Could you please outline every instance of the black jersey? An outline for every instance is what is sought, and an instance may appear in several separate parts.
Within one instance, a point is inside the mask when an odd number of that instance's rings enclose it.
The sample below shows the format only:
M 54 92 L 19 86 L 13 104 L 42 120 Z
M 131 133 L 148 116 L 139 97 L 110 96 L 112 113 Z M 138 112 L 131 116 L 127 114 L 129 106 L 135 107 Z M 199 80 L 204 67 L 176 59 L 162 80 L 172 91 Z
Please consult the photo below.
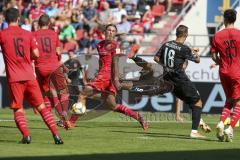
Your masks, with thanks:
M 81 64 L 77 58 L 72 58 L 74 59 L 71 59 L 66 62 L 65 63 L 66 66 L 69 70 L 68 78 L 72 80 L 78 80 L 80 75 L 80 71 L 82 68 L 81 69 Z
M 164 43 L 156 54 L 156 56 L 160 57 L 160 62 L 163 66 L 172 70 L 176 72 L 183 71 L 183 64 L 186 60 L 195 61 L 196 59 L 196 58 L 192 53 L 191 49 L 187 46 L 183 44 L 179 43 L 175 41 L 170 41 L 165 43 Z

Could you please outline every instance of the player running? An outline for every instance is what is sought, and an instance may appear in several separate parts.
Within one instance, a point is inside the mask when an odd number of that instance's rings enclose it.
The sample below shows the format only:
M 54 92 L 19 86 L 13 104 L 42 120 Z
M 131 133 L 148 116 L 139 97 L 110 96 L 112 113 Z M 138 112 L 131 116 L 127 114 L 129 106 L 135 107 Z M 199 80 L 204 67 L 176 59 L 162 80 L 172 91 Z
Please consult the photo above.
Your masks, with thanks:
M 55 144 L 63 144 L 63 142 L 59 136 L 56 126 L 54 122 L 54 117 L 50 111 L 45 107 L 39 86 L 36 80 L 31 62 L 31 58 L 36 58 L 40 55 L 37 47 L 37 43 L 35 39 L 31 33 L 25 30 L 21 29 L 18 25 L 19 19 L 20 19 L 18 10 L 14 8 L 8 8 L 5 13 L 5 18 L 10 27 L 0 32 L 0 44 L 3 52 L 3 56 L 5 64 L 6 71 L 8 84 L 10 93 L 10 99 L 11 103 L 10 105 L 13 110 L 15 122 L 23 137 L 20 143 L 25 144 L 29 144 L 31 141 L 31 139 L 24 113 L 23 104 L 24 97 L 27 99 L 31 106 L 35 107 L 39 112 L 41 114 L 42 118 L 50 130 L 54 138 Z
M 233 138 L 233 130 L 240 117 L 240 72 L 239 68 L 240 64 L 240 56 L 239 52 L 240 48 L 240 30 L 234 28 L 234 24 L 236 20 L 236 16 L 237 12 L 233 9 L 229 9 L 224 12 L 223 18 L 224 16 L 224 21 L 225 29 L 218 32 L 214 35 L 211 48 L 212 58 L 215 63 L 219 65 L 219 72 L 221 83 L 223 87 L 226 97 L 226 101 L 220 118 L 220 122 L 217 125 L 217 137 L 220 141 L 224 141 L 224 134 L 227 142 L 231 142 Z M 234 105 L 234 109 L 233 114 L 230 124 L 228 128 L 224 130 L 224 122 L 229 115 Z
M 60 41 L 57 33 L 50 29 L 49 28 L 50 23 L 50 19 L 48 15 L 44 14 L 39 18 L 38 22 L 40 29 L 33 33 L 39 45 L 39 58 L 35 60 L 35 69 L 38 81 L 41 89 L 43 93 L 43 96 L 46 107 L 50 109 L 55 108 L 61 120 L 63 120 L 66 124 L 66 130 L 70 126 L 67 113 L 68 111 L 68 104 L 69 100 L 68 99 L 69 95 L 67 89 L 67 82 L 64 73 L 65 68 L 62 67 L 59 61 L 61 54 Z M 52 100 L 53 106 L 51 103 Z
M 117 32 L 117 29 L 115 25 L 111 24 L 110 24 L 106 26 L 105 31 L 105 40 L 102 41 L 98 43 L 97 47 L 99 55 L 99 71 L 95 79 L 87 84 L 84 88 L 80 96 L 79 97 L 78 103 L 79 103 L 87 97 L 92 96 L 98 93 L 101 93 L 101 95 L 105 102 L 105 104 L 113 110 L 121 113 L 131 117 L 137 120 L 145 131 L 148 127 L 148 123 L 144 120 L 143 116 L 136 112 L 123 105 L 119 104 L 116 103 L 116 95 L 117 93 L 116 84 L 119 81 L 117 73 L 114 72 L 115 69 L 117 64 L 113 63 L 113 57 L 117 55 L 120 51 L 120 50 L 117 43 L 114 39 Z M 114 77 L 116 78 L 111 78 Z

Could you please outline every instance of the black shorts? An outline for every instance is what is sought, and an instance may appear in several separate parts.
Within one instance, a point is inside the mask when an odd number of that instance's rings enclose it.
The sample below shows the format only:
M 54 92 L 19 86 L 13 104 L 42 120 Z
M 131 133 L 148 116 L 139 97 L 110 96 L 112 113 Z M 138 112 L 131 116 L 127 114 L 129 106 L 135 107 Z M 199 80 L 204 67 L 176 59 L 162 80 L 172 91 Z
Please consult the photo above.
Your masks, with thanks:
M 183 101 L 187 104 L 194 104 L 201 99 L 200 95 L 194 84 L 191 81 L 185 73 L 186 72 L 177 73 L 171 72 L 166 74 L 165 73 L 164 79 L 173 83 L 174 84 L 174 88 L 173 92 L 175 95 L 177 97 Z

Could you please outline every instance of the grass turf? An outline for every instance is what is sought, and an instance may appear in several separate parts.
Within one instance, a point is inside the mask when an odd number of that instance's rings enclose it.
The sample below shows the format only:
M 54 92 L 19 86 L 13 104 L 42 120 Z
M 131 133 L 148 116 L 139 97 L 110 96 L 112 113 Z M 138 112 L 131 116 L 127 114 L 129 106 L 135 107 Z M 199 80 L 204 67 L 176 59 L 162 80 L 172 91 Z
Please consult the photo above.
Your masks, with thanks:
M 239 159 L 240 155 L 240 137 L 239 128 L 236 128 L 233 143 L 217 142 L 214 131 L 210 134 L 206 134 L 208 138 L 204 140 L 199 140 L 189 139 L 189 135 L 191 126 L 190 118 L 188 114 L 184 114 L 186 121 L 183 123 L 175 123 L 173 114 L 167 113 L 159 113 L 155 114 L 147 113 L 147 116 L 150 121 L 150 129 L 146 133 L 140 128 L 138 123 L 123 116 L 117 113 L 110 112 L 95 119 L 88 121 L 82 121 L 78 122 L 77 127 L 72 130 L 66 131 L 60 127 L 59 130 L 65 144 L 59 146 L 54 144 L 50 132 L 41 120 L 40 116 L 35 116 L 31 110 L 27 110 L 26 114 L 32 138 L 32 143 L 28 145 L 18 144 L 21 137 L 20 133 L 16 127 L 14 121 L 5 121 L 13 119 L 12 112 L 8 109 L 0 109 L 0 159 L 9 160 L 19 159 L 24 160 L 37 159 L 55 160 L 65 159 L 69 160 L 82 159 L 86 160 L 101 159 L 107 160 L 110 159 L 116 159 L 127 160 L 134 159 L 143 160 L 151 159 L 198 160 L 222 159 L 235 160 Z M 209 125 L 214 129 L 219 115 L 212 116 L 206 115 L 202 117 L 211 124 Z

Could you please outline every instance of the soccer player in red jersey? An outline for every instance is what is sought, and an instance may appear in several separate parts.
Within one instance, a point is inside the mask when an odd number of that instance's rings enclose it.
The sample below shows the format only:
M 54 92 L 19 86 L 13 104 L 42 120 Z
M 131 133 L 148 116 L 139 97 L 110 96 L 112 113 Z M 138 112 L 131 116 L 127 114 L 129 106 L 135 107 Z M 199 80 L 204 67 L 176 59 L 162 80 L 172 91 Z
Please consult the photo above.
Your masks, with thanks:
M 21 133 L 22 133 L 23 137 L 20 143 L 27 144 L 31 143 L 31 139 L 27 123 L 24 115 L 23 102 L 24 98 L 27 99 L 31 106 L 36 107 L 43 119 L 46 124 L 51 131 L 55 141 L 55 144 L 63 144 L 63 142 L 59 136 L 56 126 L 54 122 L 54 117 L 52 113 L 45 107 L 39 86 L 34 75 L 33 67 L 31 63 L 31 58 L 35 58 L 39 56 L 39 52 L 37 48 L 37 43 L 31 32 L 26 31 L 22 29 L 18 26 L 19 18 L 19 11 L 14 8 L 8 8 L 5 13 L 5 18 L 10 27 L 0 32 L 0 44 L 3 51 L 3 55 L 5 64 L 7 78 L 11 99 L 11 108 L 13 109 L 14 117 L 17 126 Z
M 119 54 L 120 49 L 118 48 L 118 44 L 114 39 L 117 32 L 117 29 L 115 25 L 111 24 L 110 24 L 106 26 L 105 31 L 105 40 L 102 41 L 98 43 L 97 48 L 99 55 L 99 71 L 95 79 L 88 83 L 84 88 L 80 96 L 79 97 L 78 103 L 81 103 L 82 100 L 89 96 L 90 96 L 94 95 L 98 93 L 102 93 L 102 97 L 104 100 L 106 105 L 116 112 L 119 112 L 135 119 L 139 122 L 145 131 L 148 127 L 148 123 L 144 120 L 143 116 L 124 105 L 116 103 L 116 97 L 117 91 L 116 86 L 119 82 L 119 81 L 118 77 L 120 76 L 115 74 L 114 72 L 117 64 L 113 64 L 113 58 Z
M 240 30 L 234 28 L 234 24 L 236 20 L 236 16 L 237 12 L 233 9 L 229 9 L 224 12 L 224 21 L 225 29 L 218 32 L 214 35 L 212 42 L 211 50 L 212 58 L 215 62 L 215 63 L 219 65 L 219 72 L 221 83 L 223 87 L 226 97 L 226 102 L 221 115 L 220 121 L 217 126 L 217 137 L 220 141 L 224 141 L 224 136 L 226 139 L 226 141 L 231 142 L 233 137 L 233 130 L 240 117 L 240 72 L 239 68 L 240 64 L 240 56 L 239 52 L 240 48 Z M 230 125 L 227 129 L 224 130 L 224 122 L 229 115 L 234 105 L 234 109 L 233 114 Z
M 68 99 L 69 95 L 67 89 L 67 82 L 63 72 L 64 71 L 59 61 L 59 58 L 61 55 L 60 41 L 57 33 L 50 29 L 49 30 L 50 21 L 50 17 L 45 14 L 40 17 L 38 22 L 41 29 L 33 33 L 39 45 L 39 57 L 35 61 L 35 69 L 38 81 L 41 89 L 43 93 L 43 96 L 46 107 L 50 109 L 50 110 L 54 107 L 59 115 L 60 119 L 67 123 L 66 126 L 68 126 L 68 118 L 67 114 L 68 108 Z M 51 85 L 49 84 L 51 80 Z M 52 100 L 53 106 L 51 103 Z

